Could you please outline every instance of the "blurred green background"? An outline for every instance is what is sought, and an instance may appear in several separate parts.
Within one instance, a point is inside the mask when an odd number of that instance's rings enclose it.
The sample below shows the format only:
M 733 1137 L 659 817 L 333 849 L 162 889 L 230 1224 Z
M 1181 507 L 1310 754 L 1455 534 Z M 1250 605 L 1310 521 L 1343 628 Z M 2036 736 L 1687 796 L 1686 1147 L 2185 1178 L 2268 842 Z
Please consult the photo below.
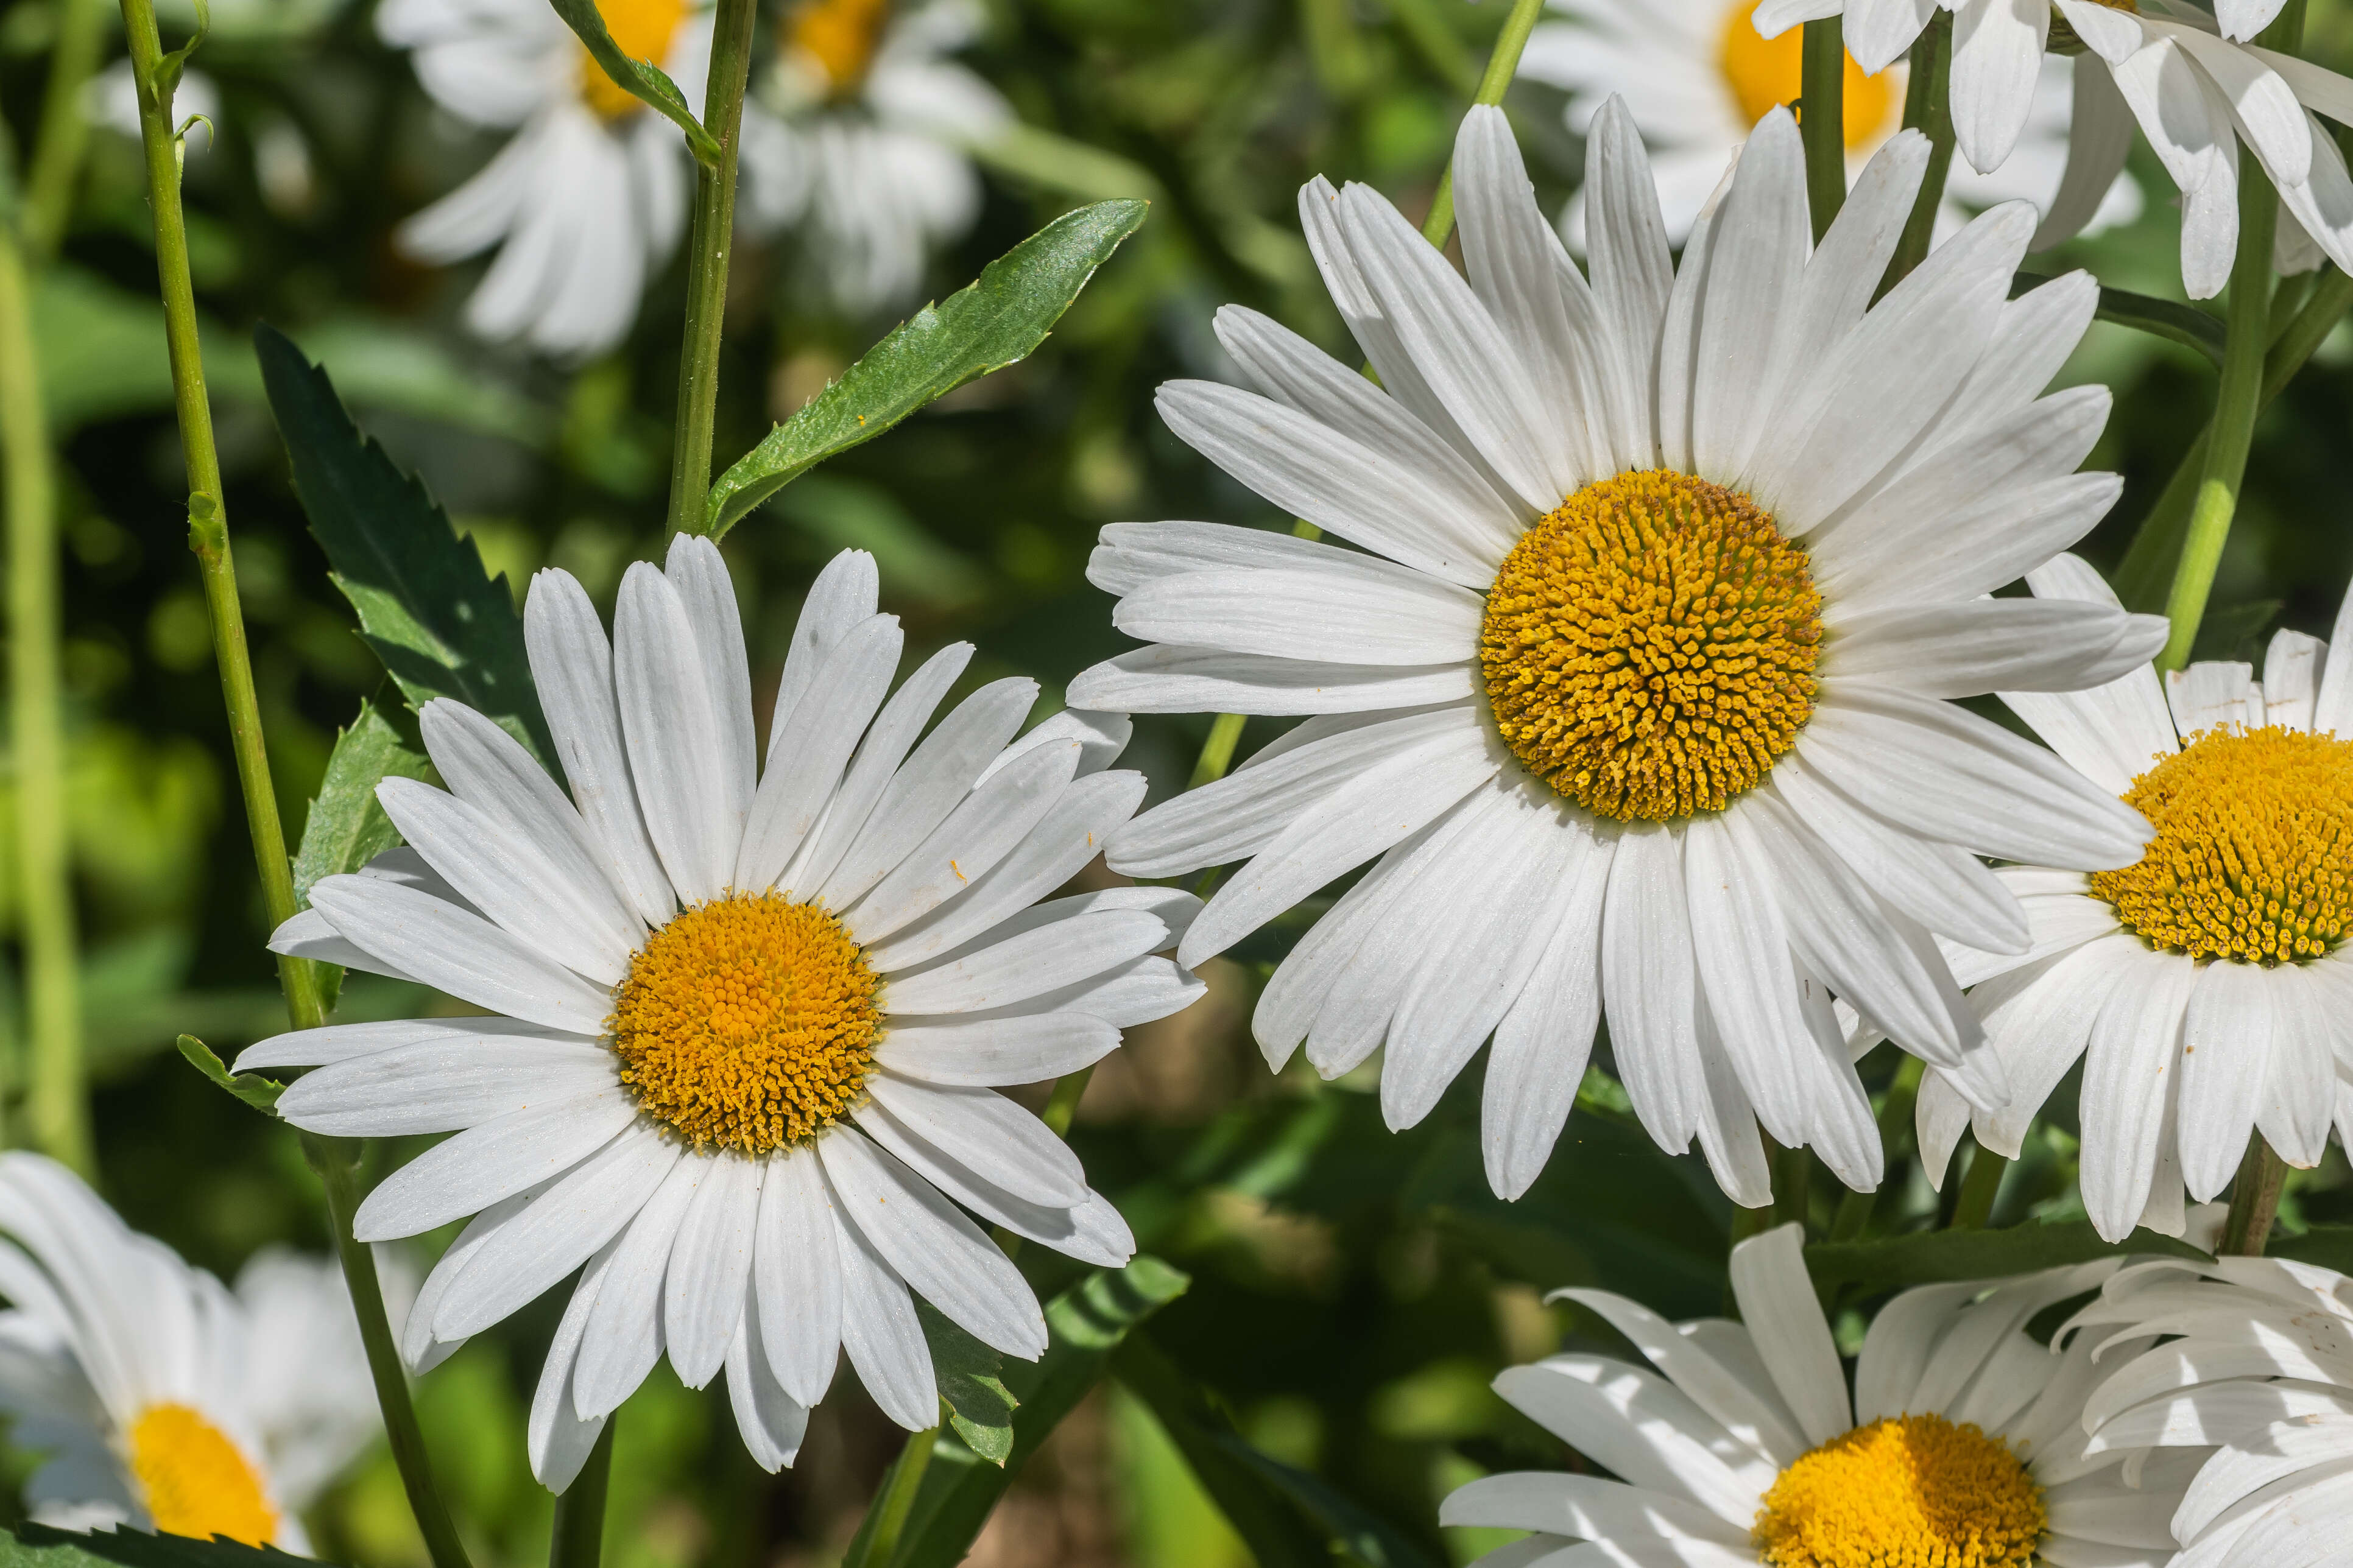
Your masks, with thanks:
M 1282 522 L 1160 428 L 1149 395 L 1166 377 L 1223 374 L 1209 320 L 1220 302 L 1247 302 L 1353 358 L 1296 230 L 1293 193 L 1309 174 L 1370 181 L 1419 218 L 1504 7 L 1461 0 L 990 0 L 986 30 L 965 57 L 1044 137 L 991 163 L 980 222 L 930 268 L 938 293 L 1079 199 L 1149 194 L 1154 212 L 1031 361 L 978 383 L 789 488 L 727 540 L 762 684 L 770 687 L 806 584 L 837 549 L 871 549 L 916 657 L 957 637 L 979 646 L 966 682 L 1032 674 L 1050 713 L 1071 675 L 1124 646 L 1082 573 L 1098 526 L 1131 517 Z M 1566 1463 L 1565 1451 L 1487 1392 L 1497 1368 L 1608 1331 L 1539 1298 L 1559 1285 L 1599 1282 L 1678 1317 L 1720 1311 L 1728 1206 L 1694 1161 L 1659 1157 L 1599 1073 L 1536 1191 L 1508 1207 L 1488 1196 L 1477 1160 L 1475 1072 L 1413 1133 L 1383 1131 L 1368 1070 L 1326 1087 L 1303 1068 L 1270 1078 L 1247 1037 L 1247 1016 L 1281 931 L 1210 966 L 1211 996 L 1188 1015 L 1136 1031 L 1092 1084 L 1074 1142 L 1141 1241 L 1195 1278 L 1148 1333 L 1264 1453 L 1318 1474 L 1433 1561 L 1462 1562 L 1492 1543 L 1431 1523 L 1444 1489 L 1498 1466 Z M 222 0 L 198 64 L 218 88 L 216 134 L 186 163 L 192 244 L 245 602 L 282 807 L 297 828 L 336 731 L 380 679 L 296 507 L 245 334 L 268 320 L 324 362 L 362 421 L 428 483 L 517 594 L 538 566 L 571 570 L 606 606 L 627 563 L 659 551 L 683 269 L 660 274 L 620 350 L 577 366 L 470 340 L 457 312 L 480 266 L 431 272 L 395 253 L 392 226 L 470 174 L 497 144 L 436 112 L 360 0 Z M 97 129 L 64 249 L 37 295 L 47 403 L 63 461 L 69 796 L 102 1189 L 132 1222 L 227 1276 L 265 1242 L 325 1247 L 317 1194 L 291 1138 L 202 1082 L 170 1047 L 182 1030 L 229 1049 L 276 1027 L 279 1012 L 194 568 L 136 146 Z M 612 1542 L 618 1568 L 823 1564 L 839 1552 L 900 1437 L 846 1377 L 812 1424 L 799 1468 L 771 1479 L 744 1458 L 718 1391 L 686 1393 L 663 1368 L 621 1416 Z M 2265 417 L 2200 655 L 2246 657 L 2277 624 L 2325 634 L 2353 565 L 2353 343 L 2341 333 Z M 997 1510 L 972 1562 L 1215 1568 L 1249 1560 L 1145 1408 L 1106 1387 L 1083 1404 Z M 478 1562 L 521 1564 L 543 1553 L 550 1507 L 526 1469 L 521 1424 L 554 1312 L 543 1301 L 422 1381 L 422 1415 Z M 788 245 L 744 245 L 731 278 L 717 458 L 731 461 L 892 322 L 836 318 L 795 300 Z M 2109 566 L 2211 405 L 2212 370 L 2188 350 L 2101 325 L 2067 374 L 2116 386 L 2117 411 L 2094 464 L 2126 474 L 2126 498 L 2085 551 Z M 312 1523 L 323 1556 L 384 1568 L 424 1562 L 390 1464 L 379 1449 L 329 1497 Z M 2113 284 L 2179 298 L 2171 187 L 2142 151 L 2143 218 L 2065 253 Z M 0 15 L 0 106 L 17 148 L 30 141 L 56 23 L 55 0 L 14 0 Z M 1546 205 L 1556 212 L 1582 163 L 1555 93 L 1524 83 L 1507 100 Z M 2005 1187 L 1997 1223 L 2071 1209 L 2070 1090 Z M 1184 784 L 1208 721 L 1145 719 L 1129 755 L 1163 797 Z M 2294 1181 L 2283 1223 L 2353 1217 L 2342 1152 Z M 2353 68 L 2353 2 L 2313 0 L 2312 57 Z M 343 1016 L 389 1016 L 427 999 L 361 976 Z M 15 933 L 13 816 L 0 808 L 0 937 Z M 1936 1200 L 1915 1173 L 1894 1178 L 1882 1216 L 1928 1215 Z M 0 969 L 0 1030 L 19 1029 L 12 969 Z M 1032 1248 L 1021 1261 L 1050 1290 L 1056 1261 Z M 1280 730 L 1254 721 L 1243 754 Z

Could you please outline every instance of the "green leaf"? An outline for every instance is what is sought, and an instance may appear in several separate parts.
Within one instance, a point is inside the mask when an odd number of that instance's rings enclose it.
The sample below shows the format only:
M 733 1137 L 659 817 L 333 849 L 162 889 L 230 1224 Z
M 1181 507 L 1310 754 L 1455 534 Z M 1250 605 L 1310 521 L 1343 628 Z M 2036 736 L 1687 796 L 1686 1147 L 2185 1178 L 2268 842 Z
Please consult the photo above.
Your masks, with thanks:
M 551 0 L 554 9 L 580 39 L 589 54 L 610 79 L 672 121 L 684 132 L 695 159 L 706 167 L 716 168 L 720 161 L 720 146 L 694 115 L 676 83 L 653 62 L 632 59 L 612 38 L 594 0 Z
M 99 1568 L 108 1563 L 127 1568 L 295 1568 L 316 1562 L 269 1547 L 254 1548 L 216 1536 L 207 1540 L 126 1529 L 82 1533 L 27 1521 L 14 1528 L 14 1535 L 0 1530 L 0 1568 Z
M 948 1432 L 941 1434 L 890 1568 L 949 1568 L 963 1561 L 979 1530 L 1019 1468 L 1098 1380 L 1109 1357 L 1136 1325 L 1187 1290 L 1190 1277 L 1153 1257 L 1138 1256 L 1123 1269 L 1095 1269 L 1049 1302 L 1044 1310 L 1050 1344 L 1039 1363 L 1007 1363 L 1002 1380 L 1018 1405 L 1011 1416 L 1012 1444 L 1007 1462 L 992 1462 Z
M 950 1409 L 950 1426 L 975 1454 L 992 1464 L 1002 1466 L 1013 1449 L 1012 1419 L 1018 1402 L 1008 1391 L 1001 1376 L 1002 1358 L 997 1352 L 975 1339 L 921 1298 L 915 1298 L 918 1317 L 932 1359 L 940 1394 Z
M 2025 1224 L 2004 1230 L 1947 1230 L 1845 1243 L 1817 1243 L 1806 1247 L 1807 1265 L 1817 1286 L 1847 1282 L 1890 1286 L 1997 1278 L 2129 1254 L 2160 1255 L 2202 1259 L 2208 1256 L 2184 1242 L 2139 1228 L 2116 1246 L 2102 1241 L 2088 1220 Z
M 1336 1546 L 1370 1568 L 1441 1568 L 1437 1559 L 1405 1537 L 1394 1525 L 1369 1511 L 1321 1478 L 1267 1456 L 1229 1428 L 1208 1433 L 1208 1440 L 1283 1495 L 1313 1520 Z
M 176 1037 L 180 1053 L 213 1083 L 257 1110 L 274 1116 L 276 1101 L 288 1086 L 255 1074 L 231 1074 L 216 1054 L 199 1038 L 183 1033 Z
M 430 780 L 434 773 L 417 737 L 406 734 L 386 717 L 381 693 L 375 702 L 364 700 L 351 726 L 338 734 L 317 796 L 311 802 L 292 869 L 298 908 L 309 908 L 309 889 L 324 877 L 357 871 L 378 855 L 400 844 L 399 835 L 377 801 L 375 789 L 387 776 Z M 339 965 L 319 964 L 325 984 L 327 1006 L 332 1009 L 343 974 Z
M 2265 1251 L 2268 1256 L 2328 1268 L 2339 1273 L 2353 1274 L 2353 1226 L 2318 1224 L 2293 1236 L 2274 1229 Z
M 2215 317 L 2189 304 L 2102 286 L 2095 312 L 2098 319 L 2172 341 L 2197 352 L 2219 366 L 2221 362 L 2225 332 L 2223 323 Z M 2021 270 L 2015 275 L 2011 288 L 2012 299 L 2052 280 L 2051 276 Z
M 459 538 L 427 489 L 353 424 L 328 377 L 283 335 L 264 323 L 254 335 L 268 396 L 289 450 L 297 494 L 333 570 L 332 578 L 357 613 L 364 635 L 413 708 L 441 696 L 460 700 L 501 724 L 533 752 L 553 774 L 559 773 L 525 655 L 522 622 L 504 578 L 490 578 L 472 541 Z
M 934 400 L 982 375 L 1022 360 L 1038 348 L 1096 270 L 1145 219 L 1147 203 L 1125 199 L 1102 202 L 1067 213 L 987 266 L 976 282 L 939 305 L 929 305 L 881 340 L 833 384 L 722 475 L 710 491 L 703 531 L 714 539 L 811 466 L 883 433 Z

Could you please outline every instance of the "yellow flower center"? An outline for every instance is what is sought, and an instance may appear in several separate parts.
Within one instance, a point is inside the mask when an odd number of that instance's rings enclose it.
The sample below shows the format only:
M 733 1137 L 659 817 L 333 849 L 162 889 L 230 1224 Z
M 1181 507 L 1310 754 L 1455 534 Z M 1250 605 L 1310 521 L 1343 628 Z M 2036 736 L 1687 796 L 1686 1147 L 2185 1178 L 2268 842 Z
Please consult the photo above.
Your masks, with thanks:
M 172 1402 L 149 1406 L 130 1425 L 127 1462 L 156 1531 L 204 1540 L 217 1534 L 257 1548 L 272 1541 L 280 1522 L 259 1472 L 229 1437 L 192 1407 Z
M 1758 0 L 1737 0 L 1726 12 L 1720 37 L 1717 65 L 1746 124 L 1753 125 L 1774 108 L 1797 101 L 1801 94 L 1802 29 L 1794 26 L 1770 40 L 1759 37 L 1751 20 Z M 1842 141 L 1850 151 L 1867 147 L 1887 133 L 1899 105 L 1892 80 L 1884 74 L 1867 78 L 1851 56 L 1846 57 L 1843 77 Z
M 2140 861 L 2129 868 L 2098 873 L 2089 880 L 2092 893 L 2114 905 L 2123 924 L 2154 947 L 2194 957 L 2269 964 L 2318 958 L 2340 942 L 2353 919 L 2353 742 L 2277 726 L 2252 729 L 2224 726 L 2200 732 L 2178 754 L 2165 758 L 2137 779 L 2123 799 L 2146 816 L 2158 831 Z
M 864 81 L 889 17 L 889 0 L 802 0 L 788 22 L 787 43 L 822 68 L 831 98 L 849 97 Z
M 1955 1425 L 1938 1415 L 1875 1420 L 1807 1453 L 1784 1470 L 1766 1494 L 1752 1533 L 1762 1562 L 1775 1568 L 2028 1568 L 2047 1521 L 2042 1490 L 2008 1447 L 1973 1425 Z
M 596 0 L 597 8 L 615 44 L 630 58 L 664 66 L 675 34 L 687 14 L 687 0 Z M 592 109 L 607 121 L 623 118 L 644 107 L 642 101 L 617 82 L 582 47 L 580 55 L 580 77 L 582 96 Z
M 687 910 L 657 931 L 632 962 L 608 1026 L 623 1079 L 642 1110 L 697 1146 L 714 1145 L 756 1155 L 813 1137 L 860 1102 L 878 1037 L 877 980 L 839 921 L 819 908 L 765 895 L 727 897 Z
M 1719 809 L 1763 779 L 1812 712 L 1821 604 L 1805 555 L 1747 496 L 1670 470 L 1640 470 L 1586 486 L 1529 530 L 1504 562 L 1488 599 L 1480 647 L 1487 692 L 1500 733 L 1521 761 L 1561 794 L 1603 817 L 1662 821 Z

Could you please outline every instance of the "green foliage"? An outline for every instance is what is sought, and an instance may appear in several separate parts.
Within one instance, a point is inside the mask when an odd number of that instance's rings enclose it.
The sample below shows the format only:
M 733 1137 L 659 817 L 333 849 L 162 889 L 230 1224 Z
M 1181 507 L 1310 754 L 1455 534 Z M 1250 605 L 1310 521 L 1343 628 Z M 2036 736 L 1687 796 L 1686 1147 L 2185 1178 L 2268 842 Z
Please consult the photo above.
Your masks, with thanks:
M 253 1109 L 275 1116 L 274 1105 L 287 1086 L 257 1074 L 231 1074 L 217 1054 L 195 1036 L 184 1034 L 177 1037 L 177 1047 L 184 1058 L 210 1081 Z
M 381 853 L 400 844 L 399 835 L 376 799 L 376 786 L 389 776 L 429 781 L 435 776 L 418 737 L 396 724 L 379 695 L 375 702 L 364 702 L 351 725 L 339 733 L 319 791 L 307 814 L 292 868 L 297 907 L 308 908 L 310 889 L 324 877 L 357 871 Z M 343 976 L 340 966 L 320 964 L 328 1005 L 332 1008 Z
M 1012 1450 L 1014 1439 L 1012 1421 L 1018 1400 L 1008 1391 L 1001 1374 L 1003 1358 L 998 1352 L 972 1337 L 925 1300 L 916 1299 L 917 1314 L 931 1353 L 941 1398 L 949 1408 L 951 1427 L 976 1457 L 1001 1467 Z
M 883 433 L 919 409 L 966 383 L 1025 359 L 1040 344 L 1096 270 L 1144 221 L 1149 206 L 1140 200 L 1103 201 L 1064 215 L 987 266 L 974 283 L 940 304 L 927 306 L 866 353 L 847 372 L 718 479 L 710 493 L 704 531 L 721 537 L 743 516 L 814 465 Z
M 694 116 L 679 88 L 656 62 L 632 59 L 614 41 L 594 0 L 550 0 L 554 9 L 580 39 L 588 53 L 614 83 L 656 109 L 682 131 L 697 161 L 707 167 L 717 167 L 721 153 L 716 142 Z
M 2221 361 L 2224 332 L 2222 322 L 2211 313 L 2185 303 L 2105 286 L 2101 287 L 2095 313 L 2098 319 L 2161 338 L 2195 351 L 2218 366 Z M 2052 280 L 2050 275 L 2021 270 L 2012 285 L 2013 297 Z
M 0 1530 L 0 1568 L 100 1568 L 106 1563 L 124 1568 L 285 1568 L 315 1561 L 282 1552 L 274 1546 L 252 1547 L 217 1536 L 206 1540 L 125 1529 L 84 1533 L 28 1522 L 17 1527 L 13 1535 Z
M 2001 1230 L 1947 1230 L 1841 1243 L 1816 1243 L 1806 1247 L 1807 1266 L 1819 1285 L 1847 1283 L 1897 1287 L 1974 1279 L 1992 1279 L 2132 1253 L 2204 1259 L 2208 1256 L 2185 1242 L 2138 1228 L 2118 1245 L 2102 1241 L 2088 1220 L 2031 1223 Z

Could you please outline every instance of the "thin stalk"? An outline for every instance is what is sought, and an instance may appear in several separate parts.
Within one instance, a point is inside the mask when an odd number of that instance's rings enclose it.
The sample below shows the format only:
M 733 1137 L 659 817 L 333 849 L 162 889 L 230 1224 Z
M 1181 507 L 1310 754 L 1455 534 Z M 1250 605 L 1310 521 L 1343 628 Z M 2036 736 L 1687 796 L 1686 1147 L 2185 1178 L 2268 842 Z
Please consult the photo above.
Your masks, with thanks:
M 1247 721 L 1247 715 L 1221 712 L 1216 717 L 1198 759 L 1187 787 L 1193 789 L 1221 779 L 1229 769 L 1235 749 Z
M 37 264 L 56 254 L 70 216 L 73 195 L 88 142 L 89 122 L 81 103 L 85 86 L 96 68 L 104 39 L 103 0 L 63 0 L 57 12 L 57 33 L 52 50 L 38 134 L 26 186 L 24 246 Z
M 697 186 L 689 246 L 689 278 L 672 461 L 669 526 L 672 531 L 702 531 L 707 525 L 706 503 L 714 435 L 719 359 L 733 238 L 741 122 L 757 0 L 718 0 L 702 122 L 720 145 L 720 160 L 715 169 L 697 165 Z
M 936 1447 L 940 1429 L 936 1426 L 910 1435 L 844 1558 L 843 1568 L 888 1568 L 894 1555 Z
M 1834 219 L 1846 195 L 1843 91 L 1846 58 L 1840 15 L 1802 24 L 1800 126 L 1806 157 L 1808 195 L 1815 240 L 1819 243 Z
M 1989 1219 L 2010 1160 L 1978 1144 L 1975 1149 L 1957 1199 L 1949 1229 L 1983 1229 Z
M 86 1175 L 92 1174 L 92 1152 L 83 1058 L 75 914 L 69 858 L 60 665 L 60 598 L 56 481 L 40 389 L 26 260 L 16 232 L 0 223 L 0 449 L 5 449 L 11 739 L 16 786 L 16 832 L 26 992 L 26 1115 L 31 1143 Z
M 1952 34 L 1951 14 L 1939 8 L 1913 44 L 1903 125 L 1921 132 L 1930 139 L 1930 156 L 1922 184 L 1879 290 L 1883 294 L 1907 277 L 1928 254 L 1957 144 L 1949 95 Z
M 1809 1222 L 1811 1193 L 1816 1161 L 1809 1149 L 1800 1145 L 1784 1150 L 1776 1163 L 1778 1194 L 1773 1216 L 1777 1225 L 1795 1223 L 1805 1228 Z
M 162 47 L 151 0 L 121 0 L 137 96 L 174 398 L 189 485 L 190 545 L 197 557 L 259 879 L 273 928 L 296 912 L 291 871 L 274 792 L 236 580 L 201 356 L 179 184 L 179 158 L 169 89 L 161 80 Z M 353 1238 L 352 1219 L 359 1200 L 357 1169 L 362 1143 L 304 1134 L 302 1152 L 324 1185 L 338 1251 L 394 1456 L 434 1568 L 468 1568 L 468 1559 L 433 1480 L 369 1248 Z M 298 1029 L 323 1024 L 326 1012 L 312 963 L 281 956 L 278 966 L 290 1022 Z
M 1876 1123 L 1883 1152 L 1895 1150 L 1912 1121 L 1925 1065 L 1919 1058 L 1907 1055 L 1900 1057 L 1897 1071 L 1888 1089 Z M 1835 1214 L 1829 1238 L 1836 1243 L 1856 1239 L 1864 1232 L 1873 1213 L 1881 1187 L 1869 1192 L 1847 1192 Z
M 583 1467 L 569 1488 L 556 1497 L 549 1552 L 549 1568 L 599 1568 L 614 1439 L 619 1413 L 617 1409 L 607 1418 Z
M 1055 1083 L 1047 1106 L 1041 1113 L 1041 1120 L 1057 1137 L 1066 1139 L 1076 1111 L 1094 1069 L 1094 1065 L 1091 1064 L 1074 1072 L 1065 1075 Z
M 2219 1253 L 2225 1256 L 2261 1256 L 2264 1251 L 2284 1187 L 2286 1165 L 2258 1132 L 2253 1134 L 2234 1183 Z
M 1504 23 L 1472 99 L 1473 106 L 1499 106 L 1516 72 L 1528 38 L 1543 12 L 1546 0 L 1515 0 Z M 1435 247 L 1442 249 L 1453 233 L 1454 215 L 1451 162 L 1442 173 L 1422 230 L 1423 235 Z

